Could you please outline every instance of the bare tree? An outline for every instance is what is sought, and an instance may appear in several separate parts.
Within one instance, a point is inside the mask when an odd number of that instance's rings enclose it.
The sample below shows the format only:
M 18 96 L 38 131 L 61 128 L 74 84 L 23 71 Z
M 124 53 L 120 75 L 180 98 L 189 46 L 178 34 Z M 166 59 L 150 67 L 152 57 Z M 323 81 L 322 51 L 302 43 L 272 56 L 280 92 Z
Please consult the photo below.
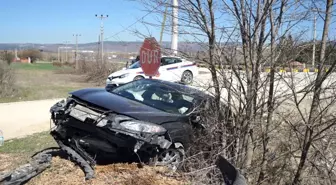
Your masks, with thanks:
M 328 143 L 332 143 L 336 139 L 324 136 L 334 127 L 333 116 L 329 118 L 330 108 L 334 102 L 332 97 L 321 99 L 321 93 L 330 93 L 333 88 L 325 88 L 323 85 L 333 72 L 335 63 L 334 61 L 327 72 L 324 65 L 326 60 L 330 61 L 330 54 L 326 52 L 331 14 L 333 4 L 332 0 L 326 0 L 326 10 L 321 13 L 324 17 L 324 26 L 321 44 L 319 67 L 316 78 L 311 80 L 300 89 L 297 84 L 302 84 L 296 78 L 294 73 L 278 73 L 280 67 L 295 59 L 305 47 L 300 36 L 307 30 L 295 30 L 310 14 L 310 10 L 301 1 L 283 0 L 230 1 L 220 0 L 180 0 L 179 5 L 179 34 L 200 44 L 202 50 L 196 55 L 192 56 L 180 51 L 180 55 L 206 64 L 211 74 L 211 82 L 207 88 L 214 96 L 216 100 L 203 119 L 209 125 L 205 133 L 197 133 L 198 144 L 192 149 L 189 166 L 185 169 L 190 173 L 202 171 L 208 177 L 214 178 L 212 165 L 216 156 L 223 155 L 241 169 L 251 184 L 299 184 L 303 176 L 308 177 L 305 168 L 323 164 L 318 158 L 324 158 L 325 165 L 330 157 L 330 147 L 321 138 L 327 139 Z M 142 2 L 152 12 L 159 16 L 164 12 L 164 7 L 172 7 L 167 1 L 151 0 Z M 302 108 L 309 94 L 313 95 L 313 102 L 309 105 L 310 111 L 306 114 Z M 333 166 L 329 161 L 327 166 L 322 169 L 327 169 L 326 176 L 333 174 Z M 162 24 L 148 23 L 144 21 L 145 25 L 155 27 Z M 227 111 L 228 107 L 236 116 L 228 116 Z M 288 102 L 292 102 L 289 106 L 294 109 L 284 109 Z M 265 66 L 268 66 L 269 73 L 265 73 Z M 161 8 L 158 4 L 166 5 Z M 304 80 L 311 77 L 307 75 Z M 295 36 L 287 36 L 294 33 Z M 147 35 L 142 32 L 141 36 Z
M 331 73 L 334 69 L 336 61 L 333 63 L 328 72 L 326 72 L 322 69 L 326 60 L 326 48 L 331 17 L 333 2 L 333 0 L 326 0 L 326 4 L 324 25 L 321 44 L 319 67 L 319 71 L 318 72 L 312 88 L 313 88 L 313 98 L 309 116 L 306 126 L 304 136 L 300 160 L 295 176 L 292 183 L 294 185 L 299 184 L 301 175 L 307 159 L 308 154 L 314 138 L 318 137 L 325 131 L 336 124 L 334 123 L 328 124 L 323 127 L 326 127 L 314 135 L 314 128 L 321 125 L 317 125 L 320 121 L 323 118 L 319 109 L 320 108 L 321 100 L 322 84 Z

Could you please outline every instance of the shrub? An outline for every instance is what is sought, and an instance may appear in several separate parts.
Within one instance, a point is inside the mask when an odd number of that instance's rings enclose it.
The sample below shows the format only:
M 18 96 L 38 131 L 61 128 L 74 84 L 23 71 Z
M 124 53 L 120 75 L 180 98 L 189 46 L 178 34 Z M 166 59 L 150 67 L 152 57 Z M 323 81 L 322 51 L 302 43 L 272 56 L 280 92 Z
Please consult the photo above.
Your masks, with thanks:
M 52 65 L 58 67 L 62 67 L 64 65 L 60 62 L 52 62 Z
M 11 52 L 5 51 L 1 53 L 1 57 L 3 60 L 4 61 L 8 63 L 6 64 L 10 64 L 13 60 L 15 57 L 13 53 Z
M 42 58 L 42 54 L 41 51 L 37 50 L 29 49 L 30 50 L 25 50 L 20 53 L 20 58 L 26 58 L 30 57 L 32 63 L 36 62 L 37 60 Z
M 86 75 L 86 80 L 92 82 L 97 83 L 97 85 L 101 85 L 101 84 L 105 83 L 105 79 L 107 78 L 109 74 L 118 70 L 118 65 L 110 63 L 98 64 L 96 62 L 92 62 L 82 61 L 79 63 L 79 67 L 78 71 L 81 73 Z
M 15 94 L 15 86 L 14 88 L 15 82 L 15 78 L 14 74 L 13 69 L 11 69 L 8 63 L 4 61 L 0 61 L 0 98 L 3 97 L 7 97 L 13 95 L 14 92 Z
M 90 82 L 97 83 L 97 85 L 101 85 L 103 84 L 110 73 L 114 72 L 120 68 L 120 65 L 111 63 L 99 64 L 97 62 L 89 61 L 79 61 L 79 67 L 76 71 L 75 66 L 77 65 L 74 63 L 67 63 L 53 62 L 54 67 L 55 66 L 62 67 L 72 67 L 70 68 L 62 68 L 59 70 L 57 70 L 57 73 L 79 74 L 85 76 L 85 81 Z

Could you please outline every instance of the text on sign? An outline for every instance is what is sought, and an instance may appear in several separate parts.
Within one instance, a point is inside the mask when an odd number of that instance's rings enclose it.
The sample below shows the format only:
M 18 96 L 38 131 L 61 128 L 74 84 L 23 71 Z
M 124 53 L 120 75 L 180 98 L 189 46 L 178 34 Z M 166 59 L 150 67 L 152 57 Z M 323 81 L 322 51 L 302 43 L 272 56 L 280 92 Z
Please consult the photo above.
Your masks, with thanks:
M 146 63 L 147 60 L 148 64 L 151 64 L 153 62 L 154 64 L 159 62 L 160 61 L 159 50 L 150 50 L 145 48 L 141 51 L 142 59 L 142 63 Z

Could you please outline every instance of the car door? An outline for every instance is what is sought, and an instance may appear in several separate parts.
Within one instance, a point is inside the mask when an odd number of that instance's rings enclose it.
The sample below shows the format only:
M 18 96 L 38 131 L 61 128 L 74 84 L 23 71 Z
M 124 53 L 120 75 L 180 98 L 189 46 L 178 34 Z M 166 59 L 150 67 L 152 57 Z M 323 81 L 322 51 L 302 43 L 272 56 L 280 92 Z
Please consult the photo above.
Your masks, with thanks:
M 174 74 L 174 79 L 175 81 L 179 81 L 181 80 L 182 72 L 183 74 L 183 69 L 181 67 L 182 63 L 182 59 L 178 58 L 173 58 L 174 60 L 174 66 L 178 68 L 174 68 L 174 70 L 172 71 Z
M 180 81 L 181 76 L 180 73 L 181 73 L 180 70 L 181 70 L 179 64 L 179 63 L 183 62 L 179 59 L 174 57 L 165 57 L 163 63 L 164 70 L 166 70 L 167 78 L 170 81 L 176 82 L 174 81 Z
M 171 67 L 171 63 L 172 65 L 174 61 L 172 58 L 168 57 L 165 57 L 161 58 L 161 65 L 159 69 L 159 76 L 155 77 L 162 80 L 171 81 L 173 80 L 173 77 L 169 68 Z

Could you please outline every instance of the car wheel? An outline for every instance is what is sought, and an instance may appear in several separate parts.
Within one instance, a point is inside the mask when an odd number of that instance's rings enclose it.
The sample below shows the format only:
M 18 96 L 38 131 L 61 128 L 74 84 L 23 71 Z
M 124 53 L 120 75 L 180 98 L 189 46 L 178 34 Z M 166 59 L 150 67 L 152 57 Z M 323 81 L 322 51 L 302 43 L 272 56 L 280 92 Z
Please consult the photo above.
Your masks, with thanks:
M 185 71 L 182 73 L 181 82 L 185 84 L 191 84 L 193 81 L 193 76 L 192 72 L 187 70 L 188 71 Z
M 135 82 L 135 80 L 139 80 L 144 79 L 144 77 L 139 75 L 135 77 L 134 80 Z
M 175 146 L 173 144 L 171 148 L 164 150 L 160 152 L 153 158 L 152 158 L 150 163 L 155 166 L 165 166 L 172 170 L 172 171 L 176 171 L 177 169 L 180 165 L 184 158 L 185 154 L 182 144 L 178 143 L 175 143 Z M 180 147 L 176 147 L 176 146 L 178 146 Z

